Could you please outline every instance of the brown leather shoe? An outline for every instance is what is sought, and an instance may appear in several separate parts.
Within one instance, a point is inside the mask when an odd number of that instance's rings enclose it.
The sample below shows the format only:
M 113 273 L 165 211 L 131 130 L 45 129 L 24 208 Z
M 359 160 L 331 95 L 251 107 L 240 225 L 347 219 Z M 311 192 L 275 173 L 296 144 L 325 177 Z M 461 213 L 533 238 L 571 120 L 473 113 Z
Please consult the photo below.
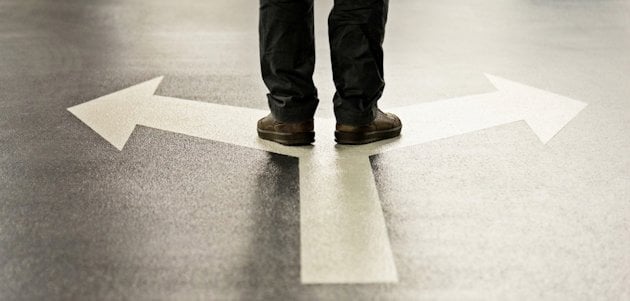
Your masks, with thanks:
M 366 125 L 356 126 L 337 124 L 335 134 L 336 142 L 340 144 L 348 144 L 353 145 L 370 143 L 399 136 L 402 128 L 402 124 L 400 120 L 396 115 L 389 113 L 385 113 L 380 110 L 379 109 L 375 120 Z
M 315 141 L 314 124 L 312 119 L 302 122 L 291 123 L 281 122 L 277 120 L 270 114 L 269 115 L 259 120 L 257 126 L 258 136 L 262 139 L 273 141 L 284 145 L 288 145 L 292 146 L 297 145 L 307 145 L 312 143 Z

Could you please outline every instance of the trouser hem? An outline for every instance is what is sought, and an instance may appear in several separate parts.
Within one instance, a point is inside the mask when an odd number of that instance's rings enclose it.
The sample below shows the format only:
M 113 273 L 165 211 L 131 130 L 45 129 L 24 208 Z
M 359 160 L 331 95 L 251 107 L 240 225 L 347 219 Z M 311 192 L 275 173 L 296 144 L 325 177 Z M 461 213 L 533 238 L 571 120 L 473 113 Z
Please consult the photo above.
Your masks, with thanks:
M 287 99 L 291 97 L 274 96 L 268 93 L 268 102 L 271 113 L 276 120 L 283 122 L 301 122 L 314 119 L 313 118 L 319 102 L 318 98 L 299 99 L 291 98 L 290 102 L 293 106 L 287 106 Z M 301 105 L 294 105 L 298 103 Z

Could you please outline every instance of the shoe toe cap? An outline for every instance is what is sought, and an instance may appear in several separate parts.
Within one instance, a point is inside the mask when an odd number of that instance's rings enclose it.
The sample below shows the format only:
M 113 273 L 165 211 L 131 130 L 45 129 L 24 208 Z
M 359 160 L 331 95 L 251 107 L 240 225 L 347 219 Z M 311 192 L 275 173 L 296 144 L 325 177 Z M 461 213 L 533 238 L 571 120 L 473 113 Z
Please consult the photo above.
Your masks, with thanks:
M 402 123 L 399 117 L 396 115 L 392 113 L 386 113 L 387 117 L 394 121 L 391 123 L 395 126 L 393 127 L 398 127 L 402 125 Z

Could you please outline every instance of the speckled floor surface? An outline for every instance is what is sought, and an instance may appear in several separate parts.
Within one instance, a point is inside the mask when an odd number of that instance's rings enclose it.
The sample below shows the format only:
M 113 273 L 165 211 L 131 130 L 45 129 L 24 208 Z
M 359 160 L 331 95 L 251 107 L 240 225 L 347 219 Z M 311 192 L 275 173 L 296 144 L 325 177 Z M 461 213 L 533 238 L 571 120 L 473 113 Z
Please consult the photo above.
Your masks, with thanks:
M 121 152 L 70 113 L 68 108 L 158 76 L 165 76 L 156 94 L 218 104 L 265 109 L 264 89 L 258 70 L 257 33 L 257 4 L 251 0 L 211 1 L 88 1 L 0 0 L 0 300 L 465 300 L 630 300 L 630 31 L 630 3 L 626 1 L 392 1 L 386 39 L 386 92 L 381 104 L 386 109 L 494 91 L 484 74 L 489 73 L 588 103 L 587 107 L 546 145 L 521 121 L 395 150 L 370 157 L 398 275 L 397 284 L 301 284 L 300 277 L 300 184 L 297 158 L 142 126 L 137 127 Z M 318 117 L 332 118 L 332 86 L 326 39 L 326 15 L 332 1 L 316 1 L 318 64 L 315 77 L 322 101 Z

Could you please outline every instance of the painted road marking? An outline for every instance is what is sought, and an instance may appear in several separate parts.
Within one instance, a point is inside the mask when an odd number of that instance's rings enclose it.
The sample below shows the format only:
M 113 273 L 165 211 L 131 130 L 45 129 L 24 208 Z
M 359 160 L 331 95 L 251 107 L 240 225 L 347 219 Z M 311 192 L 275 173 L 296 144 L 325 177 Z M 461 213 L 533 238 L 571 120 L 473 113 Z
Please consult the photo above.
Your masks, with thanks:
M 337 146 L 333 141 L 334 120 L 316 119 L 317 141 L 314 146 L 289 147 L 258 139 L 255 134 L 255 122 L 269 112 L 261 110 L 221 105 L 153 95 L 163 77 L 156 78 L 120 91 L 71 107 L 68 110 L 118 149 L 122 149 L 137 125 L 298 157 L 299 161 L 300 183 L 301 279 L 303 283 L 356 283 L 397 282 L 398 278 L 385 223 L 368 156 L 390 150 L 463 134 L 523 120 L 528 124 L 543 143 L 547 143 L 588 104 L 488 74 L 486 75 L 498 91 L 483 94 L 456 98 L 392 109 L 404 122 L 403 135 L 398 139 L 360 146 Z

